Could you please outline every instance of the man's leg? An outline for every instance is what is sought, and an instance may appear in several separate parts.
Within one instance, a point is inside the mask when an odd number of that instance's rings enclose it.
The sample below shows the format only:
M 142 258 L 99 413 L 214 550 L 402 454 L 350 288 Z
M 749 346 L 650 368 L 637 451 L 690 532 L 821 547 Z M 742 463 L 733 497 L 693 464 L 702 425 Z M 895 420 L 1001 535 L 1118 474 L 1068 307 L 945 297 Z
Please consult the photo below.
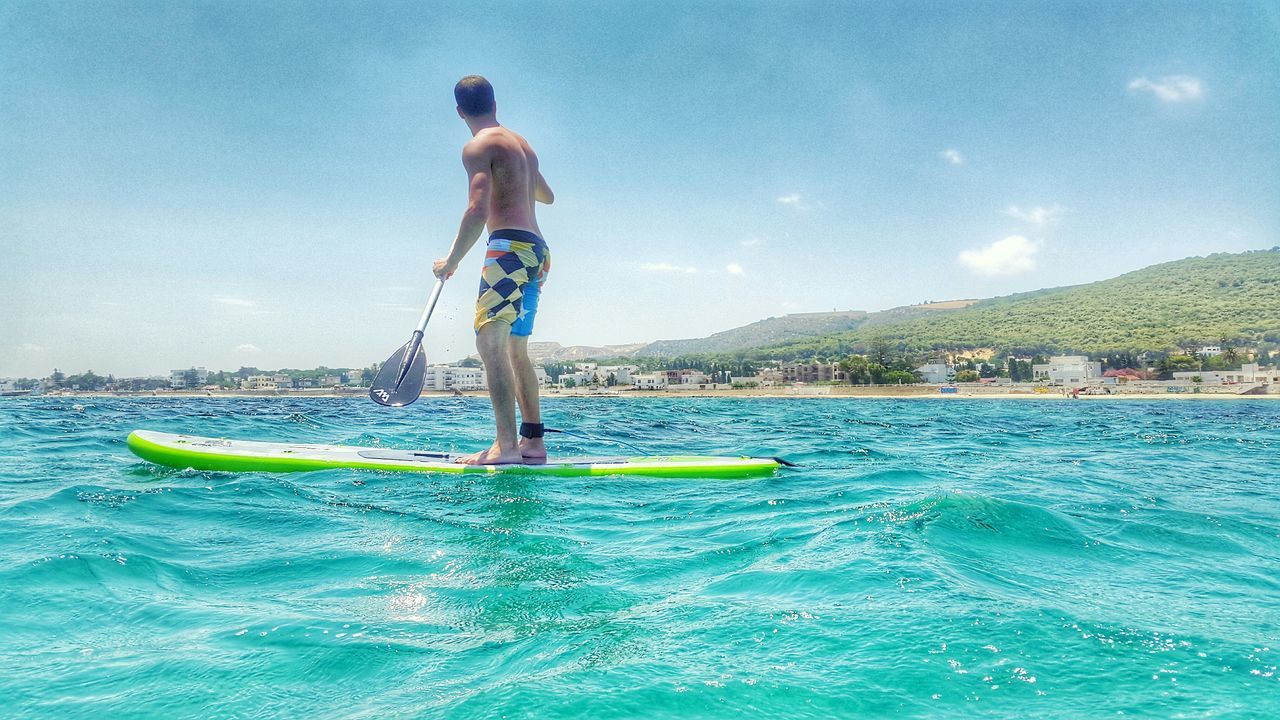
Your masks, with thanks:
M 527 350 L 528 336 L 511 336 L 508 345 L 508 353 L 514 376 L 516 387 L 516 394 L 522 422 L 529 423 L 541 423 L 538 380 Z M 534 464 L 544 463 L 548 457 L 543 438 L 521 438 L 519 440 L 519 448 L 524 462 Z
M 477 347 L 484 365 L 490 398 L 493 406 L 497 434 L 494 444 L 487 450 L 463 457 L 458 461 L 467 464 L 518 464 L 523 462 L 517 440 L 515 421 L 515 400 L 516 384 L 509 356 L 510 324 L 500 321 L 494 321 L 483 324 L 477 334 Z

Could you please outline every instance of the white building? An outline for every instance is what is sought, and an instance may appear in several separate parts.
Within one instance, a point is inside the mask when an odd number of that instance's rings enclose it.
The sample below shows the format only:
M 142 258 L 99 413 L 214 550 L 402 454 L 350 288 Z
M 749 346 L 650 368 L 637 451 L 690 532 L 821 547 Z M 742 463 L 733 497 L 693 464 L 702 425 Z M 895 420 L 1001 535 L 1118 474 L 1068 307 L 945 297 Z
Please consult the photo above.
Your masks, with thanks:
M 434 365 L 426 368 L 423 389 L 441 391 L 462 390 L 483 390 L 487 388 L 486 374 L 482 368 L 473 368 L 442 365 Z
M 645 390 L 658 390 L 665 389 L 667 385 L 667 376 L 664 372 L 654 374 L 638 374 L 631 377 L 632 383 L 636 389 Z
M 639 367 L 634 365 L 620 365 L 618 366 L 603 366 L 596 368 L 595 372 L 597 380 L 602 383 L 607 383 L 609 375 L 613 375 L 615 384 L 622 385 L 627 385 L 632 384 L 632 376 L 639 373 Z
M 583 387 L 597 381 L 597 376 L 594 366 L 589 370 L 582 370 L 572 373 L 563 373 L 559 376 L 558 383 L 560 387 Z
M 1056 356 L 1048 359 L 1047 363 L 1033 365 L 1033 376 L 1036 381 L 1044 380 L 1053 385 L 1081 384 L 1094 379 L 1100 379 L 1102 375 L 1101 362 L 1090 362 L 1086 356 Z
M 680 383 L 683 385 L 701 385 L 706 384 L 710 381 L 705 374 L 696 370 L 686 370 L 681 372 L 680 377 Z
M 250 375 L 242 381 L 241 388 L 246 390 L 265 391 L 269 390 L 271 391 L 278 390 L 281 386 L 286 387 L 291 387 L 291 380 L 288 376 L 268 375 Z
M 914 371 L 921 376 L 923 382 L 935 384 L 943 384 L 951 381 L 954 376 L 954 372 L 951 366 L 944 363 L 932 363 L 920 366 Z
M 1256 363 L 1249 363 L 1243 365 L 1241 369 L 1241 382 L 1252 382 L 1272 384 L 1280 384 L 1280 367 L 1263 367 Z
M 207 381 L 209 373 L 207 369 L 203 367 L 194 367 L 187 369 L 172 370 L 169 383 L 172 388 L 188 388 L 187 377 L 189 373 L 194 373 L 195 377 L 195 381 L 190 387 L 198 387 L 204 385 Z
M 1197 352 L 1198 355 L 1202 357 L 1213 357 L 1221 355 L 1223 351 L 1220 345 L 1207 345 L 1200 348 Z
M 5 379 L 0 379 L 0 392 L 13 391 L 17 390 L 15 379 Z
M 1238 370 L 1212 371 L 1178 371 L 1173 373 L 1174 380 L 1194 382 L 1194 378 L 1199 378 L 1199 382 L 1205 384 L 1229 384 L 1252 383 L 1280 384 L 1280 369 L 1260 367 L 1257 363 L 1247 363 Z

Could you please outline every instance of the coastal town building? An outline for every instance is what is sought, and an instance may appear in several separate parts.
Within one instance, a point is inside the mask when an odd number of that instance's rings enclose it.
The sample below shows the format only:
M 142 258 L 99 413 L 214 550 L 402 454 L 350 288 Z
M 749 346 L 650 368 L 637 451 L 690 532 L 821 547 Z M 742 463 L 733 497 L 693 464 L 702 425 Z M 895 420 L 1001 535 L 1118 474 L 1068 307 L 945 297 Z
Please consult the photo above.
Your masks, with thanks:
M 172 388 L 177 389 L 200 387 L 207 383 L 209 372 L 205 367 L 193 367 L 188 369 L 171 370 L 169 383 Z
M 427 390 L 446 391 L 482 390 L 487 389 L 487 382 L 484 370 L 480 368 L 473 368 L 445 365 L 435 365 L 426 368 L 423 388 Z
M 1206 358 L 1220 356 L 1223 352 L 1221 345 L 1206 345 L 1199 349 L 1196 354 L 1202 357 Z
M 814 362 L 812 363 L 787 363 L 782 365 L 781 372 L 784 382 L 789 383 L 803 382 L 805 383 L 837 381 L 845 379 L 845 375 L 836 363 L 826 363 Z
M 619 365 L 617 366 L 602 366 L 596 369 L 596 376 L 599 382 L 607 383 L 610 375 L 614 377 L 614 384 L 619 385 L 631 385 L 633 375 L 639 373 L 639 367 L 634 365 Z
M 1172 374 L 1175 381 L 1190 382 L 1205 384 L 1240 384 L 1249 383 L 1280 384 L 1280 368 L 1263 367 L 1256 363 L 1246 363 L 1238 370 L 1210 371 L 1177 371 Z
M 1081 384 L 1095 378 L 1101 379 L 1103 374 L 1100 362 L 1095 361 L 1091 362 L 1087 356 L 1056 356 L 1049 358 L 1047 363 L 1032 365 L 1033 379 L 1037 381 L 1046 381 L 1052 385 Z
M 558 383 L 559 387 L 580 387 L 589 385 L 596 381 L 596 374 L 594 368 L 589 370 L 581 370 L 571 373 L 563 373 L 559 376 Z
M 265 391 L 274 391 L 283 388 L 291 388 L 293 385 L 293 380 L 290 376 L 281 374 L 267 375 L 251 375 L 244 379 L 241 384 L 241 388 L 246 390 Z
M 955 377 L 955 372 L 951 365 L 943 363 L 931 363 L 917 367 L 915 371 L 921 378 L 924 383 L 937 384 L 944 384 L 949 382 Z
M 650 374 L 640 374 L 632 376 L 632 383 L 635 388 L 639 390 L 659 390 L 664 389 L 669 385 L 667 381 L 668 377 L 666 373 L 654 373 Z

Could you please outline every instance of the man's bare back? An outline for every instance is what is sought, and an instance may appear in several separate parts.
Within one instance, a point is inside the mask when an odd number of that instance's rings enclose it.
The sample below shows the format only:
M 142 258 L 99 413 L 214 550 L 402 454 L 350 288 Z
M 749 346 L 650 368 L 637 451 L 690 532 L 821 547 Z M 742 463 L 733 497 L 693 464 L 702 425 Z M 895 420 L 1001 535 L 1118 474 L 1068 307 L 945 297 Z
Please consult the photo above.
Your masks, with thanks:
M 488 230 L 507 229 L 527 230 L 541 236 L 536 219 L 535 200 L 549 201 L 550 192 L 538 169 L 538 158 L 526 140 L 516 133 L 502 126 L 481 129 L 463 148 L 463 161 L 474 182 L 487 180 L 476 177 L 483 173 L 491 184 L 489 195 L 489 206 L 485 209 Z

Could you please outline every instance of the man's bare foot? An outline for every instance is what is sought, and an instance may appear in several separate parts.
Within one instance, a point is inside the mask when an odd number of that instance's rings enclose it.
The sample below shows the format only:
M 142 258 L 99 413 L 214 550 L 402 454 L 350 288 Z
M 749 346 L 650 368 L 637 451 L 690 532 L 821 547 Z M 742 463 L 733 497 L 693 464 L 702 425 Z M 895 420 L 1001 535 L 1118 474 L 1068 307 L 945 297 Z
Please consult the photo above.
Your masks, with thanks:
M 519 442 L 519 449 L 522 457 L 522 461 L 526 464 L 545 464 L 547 461 L 547 452 L 543 438 L 521 438 Z
M 470 465 L 518 464 L 522 464 L 524 460 L 518 448 L 504 453 L 496 442 L 489 448 L 483 451 L 456 458 L 455 463 Z

